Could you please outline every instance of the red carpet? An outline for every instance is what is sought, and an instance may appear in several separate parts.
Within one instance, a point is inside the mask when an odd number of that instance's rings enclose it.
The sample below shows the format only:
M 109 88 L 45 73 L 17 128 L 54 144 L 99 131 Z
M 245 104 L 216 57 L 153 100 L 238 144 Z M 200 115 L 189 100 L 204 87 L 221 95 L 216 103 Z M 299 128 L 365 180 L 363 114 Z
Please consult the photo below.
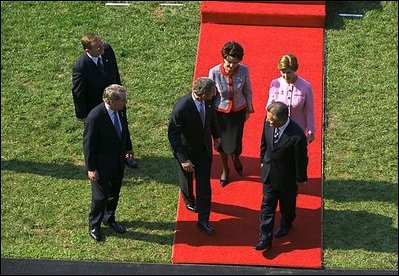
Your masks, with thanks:
M 232 182 L 223 189 L 219 183 L 221 168 L 219 155 L 215 152 L 212 170 L 212 201 L 211 224 L 216 230 L 215 235 L 209 236 L 198 231 L 196 227 L 197 215 L 185 209 L 183 201 L 179 198 L 176 229 L 172 257 L 173 263 L 234 264 L 288 267 L 321 268 L 322 258 L 322 135 L 323 99 L 323 45 L 324 1 L 317 1 L 314 5 L 305 0 L 301 5 L 298 0 L 288 4 L 283 1 L 263 2 L 201 2 L 202 19 L 199 39 L 195 77 L 207 76 L 209 68 L 221 62 L 220 50 L 225 42 L 232 40 L 239 42 L 244 48 L 244 58 L 243 63 L 249 66 L 253 92 L 253 100 L 255 111 L 245 125 L 242 160 L 245 177 L 240 177 L 231 169 Z M 308 171 L 309 181 L 307 186 L 301 188 L 297 203 L 297 217 L 291 230 L 287 236 L 273 240 L 273 246 L 270 251 L 258 252 L 251 248 L 258 242 L 259 228 L 259 212 L 262 196 L 259 161 L 260 138 L 268 94 L 268 88 L 271 80 L 279 76 L 276 65 L 281 55 L 291 53 L 297 56 L 299 64 L 298 74 L 312 83 L 314 92 L 316 139 L 309 147 L 309 166 Z M 309 8 L 309 22 L 304 22 L 307 17 L 304 9 Z M 281 9 L 289 12 L 287 19 Z M 276 227 L 279 221 L 279 212 L 277 212 Z M 299 17 L 294 17 L 297 10 Z M 262 18 L 261 12 L 267 14 Z M 234 168 L 230 159 L 230 167 Z M 292 21 L 294 26 L 288 26 Z M 275 14 L 270 15 L 273 9 Z M 227 11 L 233 12 L 231 16 Z

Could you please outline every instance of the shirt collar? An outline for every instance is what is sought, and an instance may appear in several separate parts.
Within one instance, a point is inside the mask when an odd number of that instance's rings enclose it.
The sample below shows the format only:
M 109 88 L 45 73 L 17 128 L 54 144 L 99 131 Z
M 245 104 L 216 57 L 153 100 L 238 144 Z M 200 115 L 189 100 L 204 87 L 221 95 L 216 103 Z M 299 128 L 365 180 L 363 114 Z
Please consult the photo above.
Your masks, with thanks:
M 117 110 L 113 110 L 109 105 L 110 104 L 108 104 L 105 102 L 104 101 L 105 105 L 107 111 L 110 116 L 114 114 L 112 113 Z
M 199 105 L 200 105 L 204 102 L 202 102 L 198 100 L 192 95 L 191 95 L 193 100 L 197 107 L 199 107 Z
M 97 64 L 98 59 L 102 57 L 101 56 L 95 57 L 91 56 L 90 54 L 86 52 L 86 53 L 91 60 L 96 64 Z
M 279 131 L 279 133 L 283 133 L 285 129 L 288 125 L 290 121 L 290 119 L 288 116 L 287 120 L 282 126 L 278 127 Z

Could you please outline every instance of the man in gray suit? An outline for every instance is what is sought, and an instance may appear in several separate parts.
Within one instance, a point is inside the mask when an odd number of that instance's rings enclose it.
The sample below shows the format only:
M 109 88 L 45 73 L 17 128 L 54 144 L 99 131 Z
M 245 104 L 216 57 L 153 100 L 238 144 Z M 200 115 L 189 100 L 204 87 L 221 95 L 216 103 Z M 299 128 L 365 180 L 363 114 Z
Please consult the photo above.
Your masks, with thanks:
M 274 102 L 268 106 L 262 134 L 260 151 L 261 169 L 262 170 L 261 177 L 263 185 L 263 196 L 260 217 L 260 230 L 259 243 L 253 247 L 256 250 L 264 250 L 271 247 L 272 243 L 274 223 L 277 204 L 279 203 L 281 215 L 280 227 L 276 232 L 274 236 L 279 237 L 286 235 L 291 227 L 292 223 L 296 216 L 296 198 L 299 187 L 307 182 L 307 167 L 308 163 L 307 146 L 307 141 L 303 131 L 300 126 L 288 117 L 288 106 L 281 102 Z
M 103 94 L 103 102 L 90 111 L 85 121 L 83 139 L 85 163 L 89 178 L 91 182 L 92 198 L 91 203 L 91 210 L 89 214 L 89 235 L 98 242 L 103 238 L 99 229 L 102 222 L 118 233 L 122 233 L 126 232 L 125 227 L 115 221 L 115 213 L 118 203 L 121 185 L 124 173 L 125 159 L 133 157 L 132 146 L 125 110 L 126 100 L 126 89 L 117 83 L 106 87 Z

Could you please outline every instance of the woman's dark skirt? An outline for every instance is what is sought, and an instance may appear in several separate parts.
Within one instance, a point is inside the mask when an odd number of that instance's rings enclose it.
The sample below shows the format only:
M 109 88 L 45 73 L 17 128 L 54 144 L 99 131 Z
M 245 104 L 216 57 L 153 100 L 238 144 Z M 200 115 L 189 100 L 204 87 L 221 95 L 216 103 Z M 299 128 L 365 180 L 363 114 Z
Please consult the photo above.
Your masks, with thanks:
M 243 132 L 246 114 L 246 109 L 244 109 L 236 112 L 232 111 L 227 113 L 216 111 L 221 137 L 221 146 L 217 150 L 220 152 L 228 154 L 233 154 L 239 156 L 242 152 L 242 142 Z

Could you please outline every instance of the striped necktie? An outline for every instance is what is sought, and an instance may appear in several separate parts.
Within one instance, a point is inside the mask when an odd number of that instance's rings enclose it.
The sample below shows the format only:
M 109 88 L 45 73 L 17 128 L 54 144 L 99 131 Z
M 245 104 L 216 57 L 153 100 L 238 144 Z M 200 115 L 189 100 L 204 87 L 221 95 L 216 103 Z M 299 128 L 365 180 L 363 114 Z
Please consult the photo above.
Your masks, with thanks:
M 275 127 L 274 131 L 273 140 L 273 144 L 276 144 L 278 140 L 279 136 L 279 128 L 277 127 Z

